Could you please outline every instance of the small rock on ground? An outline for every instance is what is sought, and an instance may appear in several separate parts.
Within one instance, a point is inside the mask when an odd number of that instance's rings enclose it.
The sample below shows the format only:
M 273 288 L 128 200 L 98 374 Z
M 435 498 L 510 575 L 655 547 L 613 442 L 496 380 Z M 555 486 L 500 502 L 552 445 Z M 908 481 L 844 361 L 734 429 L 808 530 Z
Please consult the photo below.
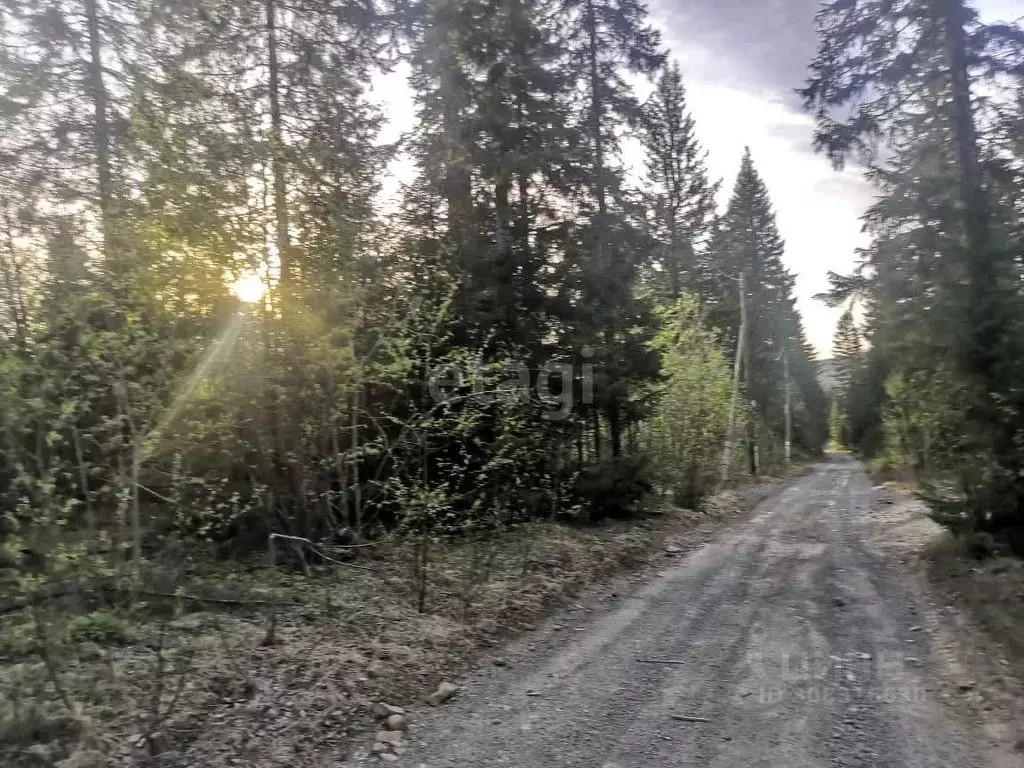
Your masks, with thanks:
M 448 682 L 442 682 L 434 693 L 427 697 L 427 703 L 433 706 L 438 706 L 449 699 L 457 692 L 458 687 Z

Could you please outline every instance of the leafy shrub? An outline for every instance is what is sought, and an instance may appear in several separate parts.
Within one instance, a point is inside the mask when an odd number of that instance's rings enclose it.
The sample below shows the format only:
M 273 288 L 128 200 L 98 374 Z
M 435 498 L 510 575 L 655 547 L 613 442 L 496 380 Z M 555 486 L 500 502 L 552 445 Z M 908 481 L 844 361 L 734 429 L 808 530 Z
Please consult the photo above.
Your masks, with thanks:
M 892 466 L 909 466 L 919 470 L 941 469 L 959 461 L 954 457 L 957 443 L 963 431 L 964 407 L 966 395 L 949 369 L 941 367 L 928 371 L 895 372 L 886 379 L 883 415 L 885 457 Z
M 645 457 L 633 455 L 607 458 L 583 469 L 577 478 L 575 491 L 588 508 L 590 521 L 595 522 L 608 518 L 623 519 L 631 517 L 635 512 L 639 503 L 653 488 L 649 463 Z
M 131 642 L 131 637 L 127 627 L 122 620 L 110 614 L 102 612 L 95 612 L 85 615 L 77 616 L 70 621 L 67 628 L 67 637 L 70 642 L 91 642 L 101 645 L 123 645 Z
M 719 346 L 716 334 L 702 326 L 698 302 L 691 297 L 685 297 L 663 315 L 664 328 L 654 343 L 662 358 L 663 384 L 647 427 L 645 444 L 651 458 L 653 475 L 659 486 L 671 494 L 674 503 L 691 508 L 699 507 L 705 497 L 715 489 L 720 477 L 720 463 L 727 430 L 732 384 L 732 371 Z M 734 459 L 742 465 L 742 451 L 733 451 Z M 742 425 L 738 425 L 737 434 L 742 434 Z

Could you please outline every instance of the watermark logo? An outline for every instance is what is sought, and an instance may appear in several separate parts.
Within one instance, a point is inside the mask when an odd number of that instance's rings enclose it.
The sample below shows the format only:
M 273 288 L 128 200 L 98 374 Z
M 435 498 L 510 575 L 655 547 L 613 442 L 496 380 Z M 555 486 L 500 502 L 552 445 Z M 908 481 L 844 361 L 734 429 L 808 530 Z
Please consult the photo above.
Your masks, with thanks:
M 472 364 L 441 363 L 432 369 L 428 381 L 429 392 L 435 403 L 454 403 L 470 400 L 477 404 L 500 402 L 507 404 L 538 402 L 545 408 L 543 418 L 554 422 L 569 419 L 579 405 L 588 406 L 594 404 L 594 380 L 593 349 L 585 346 L 580 354 L 582 361 L 578 364 L 563 360 L 548 361 L 536 368 L 518 360 L 495 364 Z
M 759 704 L 768 706 L 777 705 L 787 700 L 818 704 L 879 704 L 918 703 L 926 698 L 926 691 L 908 669 L 917 659 L 899 651 L 882 651 L 876 655 L 852 652 L 839 656 L 816 652 L 792 654 L 784 653 L 773 659 L 767 659 L 758 652 L 751 660 L 751 671 L 755 679 L 763 681 L 756 690 Z

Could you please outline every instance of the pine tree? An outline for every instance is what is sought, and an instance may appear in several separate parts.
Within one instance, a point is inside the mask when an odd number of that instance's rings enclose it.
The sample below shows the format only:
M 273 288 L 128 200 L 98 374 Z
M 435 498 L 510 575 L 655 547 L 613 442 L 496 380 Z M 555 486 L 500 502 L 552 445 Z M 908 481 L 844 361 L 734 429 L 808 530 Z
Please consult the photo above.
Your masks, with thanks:
M 634 95 L 622 76 L 625 71 L 650 76 L 663 64 L 659 34 L 650 26 L 644 5 L 634 0 L 569 0 L 562 4 L 562 43 L 566 50 L 566 65 L 577 100 L 573 105 L 575 128 L 584 141 L 571 170 L 585 220 L 579 226 L 576 245 L 579 298 L 575 308 L 574 345 L 599 350 L 594 363 L 603 376 L 596 389 L 594 441 L 599 440 L 601 429 L 598 411 L 603 412 L 607 420 L 612 456 L 621 455 L 627 426 L 638 415 L 638 400 L 631 398 L 631 382 L 650 380 L 656 366 L 645 337 L 653 324 L 649 306 L 637 299 L 636 290 L 643 249 L 648 245 L 629 219 L 618 142 L 623 126 L 637 124 L 640 108 Z
M 834 337 L 833 348 L 833 356 L 836 362 L 836 371 L 837 387 L 844 396 L 850 385 L 861 362 L 861 341 L 860 334 L 853 316 L 852 308 L 847 308 L 843 313 L 838 321 Z
M 736 282 L 742 272 L 745 281 L 748 324 L 743 364 L 747 397 L 755 402 L 759 417 L 777 434 L 782 434 L 784 380 L 783 353 L 787 353 L 806 411 L 799 434 L 807 451 L 821 450 L 827 430 L 827 402 L 817 382 L 813 355 L 802 330 L 793 295 L 793 279 L 783 265 L 784 244 L 779 234 L 767 188 L 755 168 L 749 149 L 744 154 L 730 202 L 718 225 L 713 250 L 716 273 L 716 293 L 708 308 L 708 318 L 734 340 L 739 330 L 739 312 Z
M 818 15 L 820 44 L 803 97 L 817 117 L 816 144 L 840 164 L 851 151 L 876 160 L 875 144 L 882 137 L 896 150 L 890 161 L 876 161 L 871 175 L 885 193 L 866 219 L 875 240 L 865 254 L 863 274 L 870 279 L 871 396 L 885 397 L 879 381 L 892 373 L 903 381 L 947 375 L 936 366 L 938 360 L 953 360 L 968 408 L 964 431 L 953 441 L 962 458 L 955 463 L 974 510 L 960 517 L 979 515 L 991 526 L 1013 519 L 1024 492 L 1020 470 L 1022 458 L 1014 440 L 1021 427 L 1006 414 L 1019 412 L 1016 386 L 1021 302 L 1011 236 L 1003 223 L 1012 219 L 992 182 L 998 163 L 978 146 L 979 121 L 972 92 L 980 78 L 1017 71 L 1024 60 L 1023 33 L 1014 26 L 981 24 L 974 9 L 961 0 L 926 3 L 908 0 L 884 5 L 860 0 L 829 3 Z M 879 421 L 882 410 L 878 400 L 863 412 Z M 845 120 L 835 119 L 841 107 L 851 116 Z
M 109 285 L 116 285 L 119 272 L 129 266 L 122 207 L 125 201 L 123 155 L 115 127 L 124 125 L 128 110 L 123 97 L 132 90 L 130 75 L 114 63 L 115 57 L 131 55 L 135 46 L 119 3 L 99 0 L 64 0 L 44 6 L 20 0 L 8 0 L 0 6 L 0 30 L 9 35 L 0 57 L 0 156 L 4 161 L 4 200 L 21 200 L 17 211 L 7 210 L 4 221 L 8 234 L 16 238 L 48 234 L 41 210 L 51 203 L 61 207 L 77 203 L 87 205 L 97 234 Z
M 849 445 L 850 441 L 845 422 L 850 409 L 851 389 L 858 376 L 862 363 L 860 334 L 853 316 L 852 307 L 848 307 L 842 314 L 837 324 L 833 342 L 833 357 L 835 364 L 835 387 L 832 395 L 835 417 L 832 421 L 831 430 L 833 439 L 843 446 Z
M 698 277 L 701 258 L 710 241 L 720 181 L 710 182 L 707 169 L 707 156 L 695 134 L 695 122 L 687 109 L 686 94 L 678 62 L 672 62 L 663 71 L 654 92 L 642 108 L 642 125 L 648 175 L 654 189 L 648 196 L 648 204 L 652 211 L 654 235 L 660 242 L 654 261 L 662 292 L 671 300 L 678 299 L 683 290 L 696 291 L 699 285 L 708 282 Z

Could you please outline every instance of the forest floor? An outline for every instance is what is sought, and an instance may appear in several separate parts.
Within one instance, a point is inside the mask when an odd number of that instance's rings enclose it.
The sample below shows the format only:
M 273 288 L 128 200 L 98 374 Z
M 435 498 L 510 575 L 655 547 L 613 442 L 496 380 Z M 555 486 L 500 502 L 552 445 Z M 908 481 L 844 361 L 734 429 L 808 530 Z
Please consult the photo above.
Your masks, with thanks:
M 0 616 L 0 765 L 75 768 L 106 766 L 313 766 L 329 768 L 368 750 L 362 735 L 375 723 L 380 703 L 413 708 L 442 682 L 453 680 L 512 638 L 533 636 L 538 624 L 561 609 L 575 617 L 585 594 L 613 605 L 619 595 L 646 583 L 656 571 L 713 539 L 726 525 L 745 519 L 758 503 L 787 486 L 778 479 L 720 494 L 701 513 L 666 507 L 634 520 L 591 527 L 544 523 L 518 526 L 481 542 L 433 546 L 429 553 L 425 591 L 414 567 L 416 552 L 408 542 L 388 541 L 361 551 L 354 567 L 316 566 L 310 576 L 273 572 L 259 564 L 216 563 L 190 552 L 173 553 L 174 573 L 159 590 L 116 600 L 107 595 L 78 595 Z M 278 602 L 274 644 L 265 644 L 272 610 L 268 602 Z
M 680 766 L 816 768 L 822 766 L 917 768 L 1024 765 L 1013 706 L 1018 696 L 1012 661 L 948 589 L 966 577 L 936 572 L 935 543 L 942 536 L 911 498 L 874 485 L 857 461 L 838 456 L 758 505 L 752 519 L 727 530 L 718 538 L 662 564 L 658 571 L 610 593 L 605 588 L 516 642 L 494 651 L 491 664 L 481 664 L 455 680 L 460 690 L 445 707 L 418 707 L 402 739 L 402 757 L 385 751 L 381 758 L 420 768 L 625 768 Z M 376 759 L 357 749 L 348 765 Z

